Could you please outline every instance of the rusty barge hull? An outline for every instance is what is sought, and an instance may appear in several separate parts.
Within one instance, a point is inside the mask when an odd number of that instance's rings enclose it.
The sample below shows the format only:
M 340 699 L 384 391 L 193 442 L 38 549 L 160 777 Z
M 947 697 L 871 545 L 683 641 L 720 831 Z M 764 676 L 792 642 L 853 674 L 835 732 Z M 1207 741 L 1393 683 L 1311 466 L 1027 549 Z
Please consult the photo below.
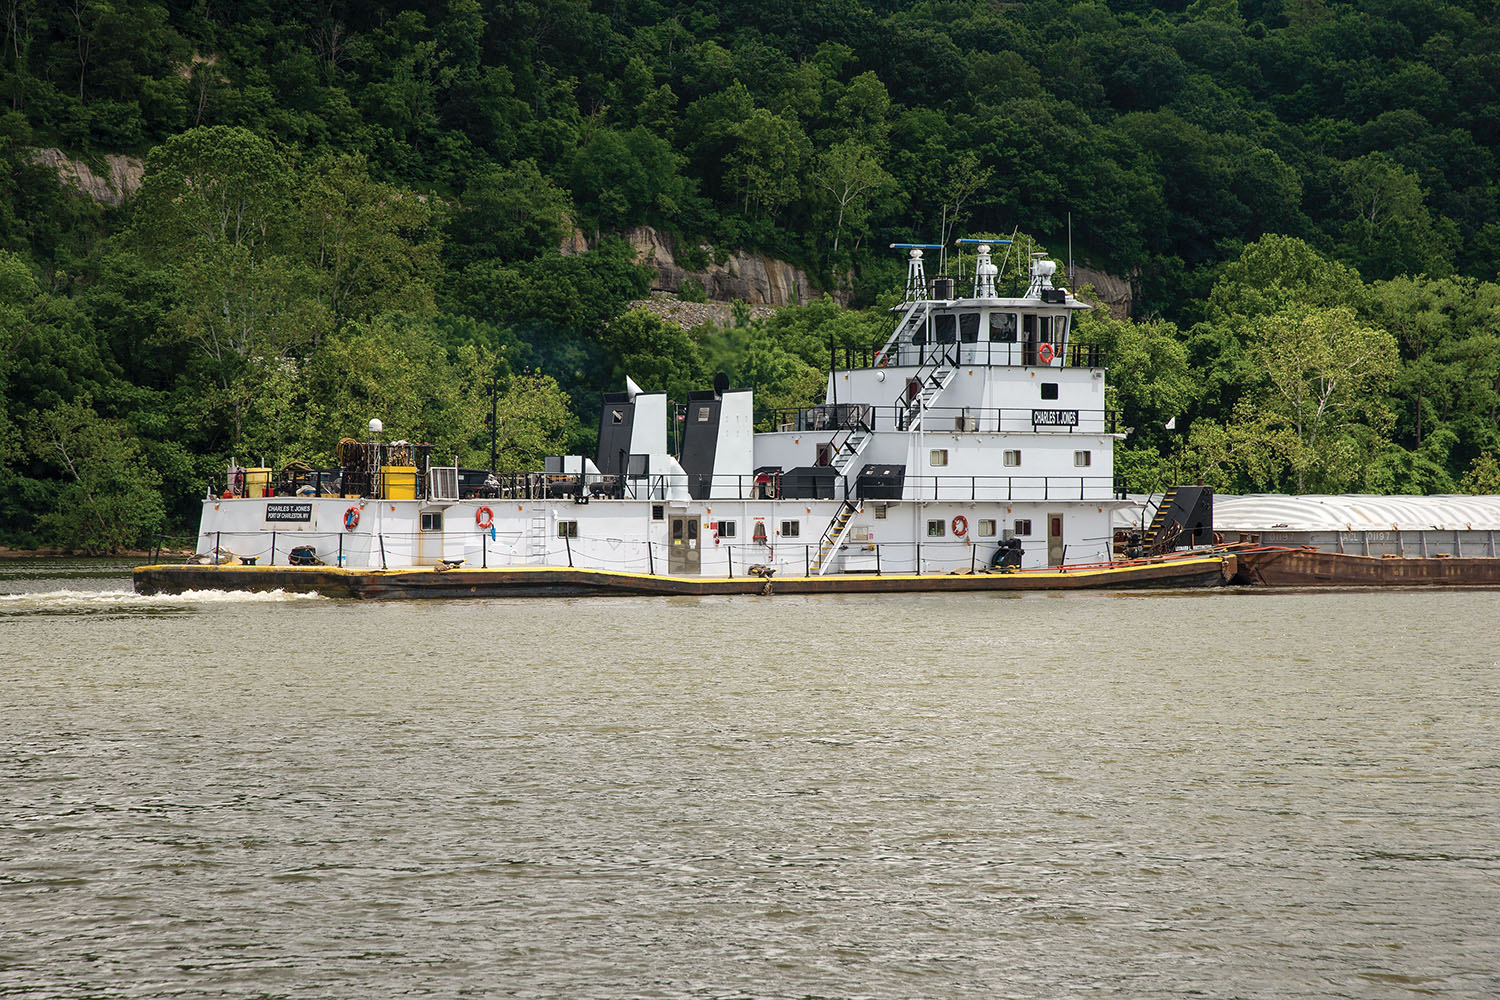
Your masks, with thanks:
M 1500 587 L 1500 558 L 1478 557 L 1381 557 L 1322 551 L 1308 548 L 1279 548 L 1268 547 L 1239 552 L 1239 570 L 1233 582 L 1255 586 L 1290 587 Z
M 134 569 L 134 588 L 140 594 L 179 594 L 190 591 L 284 591 L 356 599 L 559 597 L 636 595 L 653 596 L 758 595 L 942 592 L 977 592 L 1216 587 L 1226 584 L 1237 574 L 1237 557 L 1227 554 L 1078 569 L 954 575 L 850 575 L 713 578 L 656 575 L 558 567 L 523 567 L 438 571 L 427 569 L 376 570 L 318 567 L 151 565 Z

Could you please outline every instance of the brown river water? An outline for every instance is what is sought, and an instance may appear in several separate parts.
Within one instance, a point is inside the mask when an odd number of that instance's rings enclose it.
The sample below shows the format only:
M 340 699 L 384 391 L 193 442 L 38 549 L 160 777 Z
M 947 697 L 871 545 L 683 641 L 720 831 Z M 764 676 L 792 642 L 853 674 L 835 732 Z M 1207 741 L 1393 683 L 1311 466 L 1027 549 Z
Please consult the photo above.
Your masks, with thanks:
M 29 998 L 462 996 L 703 998 L 1492 997 L 1500 994 L 1500 592 L 1258 592 L 365 602 L 271 595 L 134 596 L 121 563 L 0 563 L 0 996 Z

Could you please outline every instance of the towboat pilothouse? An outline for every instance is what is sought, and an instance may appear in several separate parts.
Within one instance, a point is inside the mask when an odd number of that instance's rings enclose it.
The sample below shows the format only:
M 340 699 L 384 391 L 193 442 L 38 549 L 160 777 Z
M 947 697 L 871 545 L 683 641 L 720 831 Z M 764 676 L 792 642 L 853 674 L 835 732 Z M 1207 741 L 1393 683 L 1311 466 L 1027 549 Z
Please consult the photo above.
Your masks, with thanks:
M 1024 295 L 1001 297 L 990 244 L 977 244 L 970 296 L 959 296 L 953 278 L 926 279 L 922 246 L 908 246 L 908 276 L 892 333 L 879 352 L 830 368 L 823 404 L 780 412 L 757 412 L 752 390 L 731 388 L 724 377 L 680 403 L 633 384 L 602 397 L 596 453 L 551 457 L 543 470 L 519 477 L 434 463 L 429 446 L 380 441 L 379 421 L 371 421 L 371 440 L 342 442 L 337 469 L 230 469 L 229 482 L 205 499 L 195 567 L 145 567 L 137 571 L 137 589 L 164 590 L 195 586 L 295 586 L 359 595 L 744 591 L 758 592 L 1218 584 L 1234 572 L 1222 556 L 1131 567 L 1113 561 L 1112 514 L 1122 504 L 1113 479 L 1113 447 L 1122 436 L 1106 406 L 1104 361 L 1096 348 L 1072 343 L 1073 318 L 1089 306 L 1053 282 L 1056 264 L 1035 254 Z M 288 575 L 309 566 L 323 571 L 313 576 Z

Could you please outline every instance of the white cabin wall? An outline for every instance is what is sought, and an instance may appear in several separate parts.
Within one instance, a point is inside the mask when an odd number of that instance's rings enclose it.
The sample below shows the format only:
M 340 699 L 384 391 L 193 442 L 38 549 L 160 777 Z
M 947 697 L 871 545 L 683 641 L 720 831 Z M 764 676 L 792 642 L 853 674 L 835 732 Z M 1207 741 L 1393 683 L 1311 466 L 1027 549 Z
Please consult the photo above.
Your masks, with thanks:
M 634 406 L 631 430 L 631 452 L 635 454 L 647 454 L 651 456 L 651 466 L 654 473 L 656 469 L 656 458 L 669 454 L 667 434 L 668 424 L 667 401 L 666 393 L 638 393 L 633 400 Z
M 753 392 L 747 389 L 727 391 L 721 396 L 711 492 L 715 498 L 738 496 L 751 490 L 755 466 Z

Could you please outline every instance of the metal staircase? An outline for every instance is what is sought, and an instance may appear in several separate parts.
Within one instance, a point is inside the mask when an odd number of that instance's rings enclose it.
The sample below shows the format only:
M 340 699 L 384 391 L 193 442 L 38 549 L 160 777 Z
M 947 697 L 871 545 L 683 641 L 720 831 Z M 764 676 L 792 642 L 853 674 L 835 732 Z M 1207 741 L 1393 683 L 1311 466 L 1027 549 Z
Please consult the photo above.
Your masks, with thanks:
M 1144 538 L 1143 545 L 1148 555 L 1162 555 L 1184 545 L 1206 544 L 1212 540 L 1213 511 L 1213 490 L 1203 486 L 1181 486 L 1168 489 L 1164 494 Z
M 1168 529 L 1169 521 L 1172 528 L 1177 528 L 1176 522 L 1170 522 L 1169 514 L 1174 505 L 1176 497 L 1176 487 L 1167 490 L 1157 508 L 1143 540 L 1143 546 L 1147 552 L 1154 555 L 1163 553 L 1175 539 L 1176 532 Z
M 956 345 L 940 345 L 935 356 L 924 363 L 915 376 L 921 385 L 919 393 L 907 403 L 904 415 L 904 425 L 906 430 L 918 430 L 925 413 L 952 381 L 958 369 Z
M 834 558 L 850 528 L 854 515 L 862 509 L 856 502 L 845 499 L 825 530 L 819 542 L 817 555 L 812 567 L 810 575 L 821 576 L 826 574 L 834 561 Z
M 878 368 L 899 364 L 900 345 L 905 341 L 909 341 L 909 333 L 926 324 L 932 308 L 932 302 L 925 300 L 916 300 L 910 305 L 897 323 L 892 333 L 883 347 L 876 355 L 875 363 Z
M 847 485 L 847 478 L 851 471 L 857 471 L 859 459 L 874 436 L 872 429 L 861 415 L 851 427 L 845 429 L 830 442 L 829 451 L 829 466 L 834 469 L 839 479 Z

